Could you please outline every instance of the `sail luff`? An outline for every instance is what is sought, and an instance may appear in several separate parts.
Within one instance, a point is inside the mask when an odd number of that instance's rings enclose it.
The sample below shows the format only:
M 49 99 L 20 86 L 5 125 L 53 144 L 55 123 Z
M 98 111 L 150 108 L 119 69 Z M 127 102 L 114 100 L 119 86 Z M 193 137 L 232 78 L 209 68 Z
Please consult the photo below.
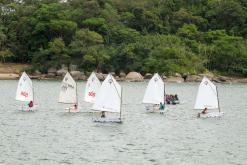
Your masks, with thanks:
M 220 107 L 219 99 L 218 92 L 218 87 L 216 85 L 217 97 L 218 104 L 219 114 L 221 112 Z
M 121 122 L 122 110 L 122 95 L 123 91 L 121 86 L 121 96 L 120 109 L 120 120 Z

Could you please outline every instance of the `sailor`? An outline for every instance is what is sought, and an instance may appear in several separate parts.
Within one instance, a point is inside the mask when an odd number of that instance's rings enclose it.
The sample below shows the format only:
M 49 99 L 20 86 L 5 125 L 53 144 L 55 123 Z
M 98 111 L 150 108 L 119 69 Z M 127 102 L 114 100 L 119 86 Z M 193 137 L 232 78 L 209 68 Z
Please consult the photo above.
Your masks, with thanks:
M 105 118 L 105 111 L 102 111 L 101 116 L 101 118 Z
M 30 101 L 28 104 L 29 108 L 32 108 L 33 106 L 33 101 Z
M 159 110 L 160 110 L 160 114 L 164 114 L 164 108 L 165 110 L 164 103 L 163 105 L 161 101 L 160 103 Z
M 208 110 L 205 106 L 205 109 L 200 113 L 204 114 L 207 114 L 208 112 Z
M 77 104 L 74 104 L 74 109 L 77 110 Z

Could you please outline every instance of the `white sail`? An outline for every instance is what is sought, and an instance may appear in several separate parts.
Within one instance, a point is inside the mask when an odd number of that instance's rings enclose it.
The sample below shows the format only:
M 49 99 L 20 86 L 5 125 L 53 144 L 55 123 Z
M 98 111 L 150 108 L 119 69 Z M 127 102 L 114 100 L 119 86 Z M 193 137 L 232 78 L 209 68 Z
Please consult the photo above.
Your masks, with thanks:
M 27 101 L 25 102 L 33 101 L 33 89 L 32 82 L 28 75 L 24 72 L 23 73 L 20 79 L 19 80 L 17 89 L 16 94 L 16 100 L 21 101 Z
M 218 104 L 218 99 L 217 90 L 216 86 L 207 78 L 205 76 L 200 84 L 197 95 L 196 102 L 194 108 L 195 109 L 205 109 L 203 108 L 212 109 L 218 109 L 219 105 Z
M 160 103 L 164 104 L 164 82 L 158 74 L 159 73 L 156 73 L 149 82 L 144 95 L 143 102 L 143 103 L 150 104 L 160 104 Z
M 62 103 L 73 104 L 77 104 L 77 85 L 76 83 L 69 73 L 68 71 L 64 78 L 62 82 L 60 91 L 59 100 L 58 102 Z
M 97 94 L 94 104 L 92 108 L 93 110 L 100 111 L 115 112 L 120 113 L 121 109 L 121 91 L 122 93 L 121 87 L 117 82 L 112 76 L 113 75 L 109 74 L 108 75 L 104 81 L 103 82 L 98 93 Z
M 99 91 L 101 84 L 99 80 L 94 72 L 93 71 L 87 81 L 85 92 L 84 100 L 87 102 L 93 103 L 94 102 L 98 91 Z

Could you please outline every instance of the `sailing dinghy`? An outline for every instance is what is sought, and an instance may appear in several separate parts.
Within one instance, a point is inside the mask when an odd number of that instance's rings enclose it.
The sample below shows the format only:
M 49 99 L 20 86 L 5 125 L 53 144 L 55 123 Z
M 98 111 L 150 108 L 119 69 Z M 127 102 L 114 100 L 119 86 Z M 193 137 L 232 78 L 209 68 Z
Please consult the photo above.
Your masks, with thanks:
M 199 87 L 195 104 L 194 109 L 197 109 L 202 110 L 206 108 L 209 110 L 214 110 L 218 109 L 218 112 L 214 112 L 216 111 L 205 113 L 206 114 L 200 113 L 198 115 L 198 117 L 204 118 L 215 117 L 219 117 L 223 116 L 224 113 L 220 111 L 219 101 L 217 87 L 206 77 L 204 77 L 201 82 Z
M 164 104 L 164 82 L 161 78 L 158 73 L 155 73 L 154 75 L 149 82 L 145 92 L 144 97 L 142 103 L 147 105 L 145 106 L 147 111 L 148 112 L 152 112 L 159 111 L 159 105 L 160 103 Z
M 121 123 L 121 112 L 122 106 L 121 108 L 122 102 L 122 89 L 118 82 L 117 82 L 111 74 L 108 74 L 108 75 L 104 81 L 103 82 L 98 93 L 93 105 L 92 110 L 97 111 L 101 111 L 102 115 L 106 113 L 104 112 L 109 112 L 106 117 L 104 116 L 98 117 L 100 118 L 93 119 L 95 123 L 96 122 L 112 122 Z M 116 117 L 109 117 L 114 114 L 118 116 Z
M 85 101 L 90 103 L 94 103 L 96 96 L 100 88 L 101 84 L 99 80 L 94 72 L 93 71 L 87 81 L 86 86 L 84 99 Z
M 27 76 L 26 72 L 23 72 L 23 73 L 19 80 L 15 99 L 18 101 L 26 102 L 24 106 L 23 103 L 21 107 L 19 110 L 26 111 L 34 111 L 36 109 L 36 105 L 33 105 L 34 101 L 34 92 L 32 82 L 28 75 Z
M 73 78 L 72 77 L 69 72 L 67 72 L 62 82 L 60 90 L 59 101 L 57 102 L 61 103 L 66 104 L 71 104 L 74 106 L 67 108 L 64 109 L 67 110 L 70 112 L 79 112 L 78 106 L 77 91 L 77 85 Z

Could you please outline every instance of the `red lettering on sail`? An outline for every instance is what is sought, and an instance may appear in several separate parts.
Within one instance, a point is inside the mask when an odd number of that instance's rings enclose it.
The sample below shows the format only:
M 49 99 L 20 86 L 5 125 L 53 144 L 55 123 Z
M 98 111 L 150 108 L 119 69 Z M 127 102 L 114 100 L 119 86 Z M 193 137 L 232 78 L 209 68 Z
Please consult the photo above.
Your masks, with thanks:
M 25 97 L 28 97 L 28 93 L 24 91 L 21 91 L 21 95 Z
M 94 97 L 96 96 L 96 93 L 92 91 L 88 93 L 89 96 Z

